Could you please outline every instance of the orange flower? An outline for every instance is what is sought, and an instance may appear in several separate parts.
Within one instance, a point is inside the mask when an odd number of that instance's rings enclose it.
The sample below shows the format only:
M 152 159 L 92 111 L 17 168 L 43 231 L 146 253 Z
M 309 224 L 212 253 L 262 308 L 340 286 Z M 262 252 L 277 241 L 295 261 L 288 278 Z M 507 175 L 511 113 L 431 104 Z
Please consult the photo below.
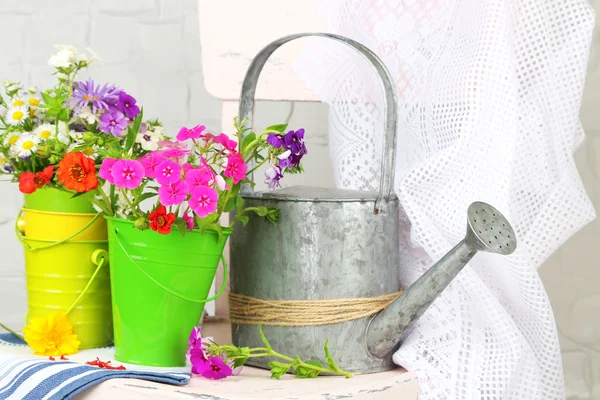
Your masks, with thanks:
M 98 181 L 96 175 L 96 170 L 94 162 L 92 159 L 88 158 L 81 152 L 71 152 L 66 154 L 59 164 L 58 169 L 58 179 L 66 188 L 80 192 L 86 192 L 98 188 Z

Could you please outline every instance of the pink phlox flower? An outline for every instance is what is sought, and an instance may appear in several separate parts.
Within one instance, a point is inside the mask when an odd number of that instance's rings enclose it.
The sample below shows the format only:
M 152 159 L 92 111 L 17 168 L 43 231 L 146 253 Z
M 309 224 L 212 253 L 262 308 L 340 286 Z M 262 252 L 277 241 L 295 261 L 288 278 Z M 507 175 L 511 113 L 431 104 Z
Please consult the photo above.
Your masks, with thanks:
M 198 125 L 194 127 L 189 129 L 185 127 L 182 127 L 175 138 L 179 141 L 182 142 L 189 139 L 196 139 L 201 137 L 202 133 L 206 128 L 206 127 L 202 125 Z
M 112 175 L 112 169 L 113 165 L 117 162 L 117 159 L 109 158 L 105 158 L 102 163 L 101 167 L 98 173 L 99 176 L 104 179 L 111 184 L 114 184 L 114 179 Z
M 186 223 L 189 231 L 193 231 L 194 227 L 194 217 L 191 215 L 186 211 L 184 211 L 182 215 L 182 218 Z
M 188 184 L 180 180 L 174 183 L 166 184 L 161 186 L 158 190 L 159 199 L 161 204 L 165 206 L 177 205 L 183 203 L 186 199 L 189 193 L 189 189 Z
M 201 375 L 203 371 L 210 367 L 210 362 L 208 357 L 204 349 L 200 346 L 195 346 L 189 350 L 189 359 L 192 366 L 192 373 L 194 374 Z
M 161 153 L 163 157 L 173 159 L 182 160 L 185 156 L 190 154 L 190 151 L 187 149 L 173 148 L 161 151 Z
M 189 186 L 191 191 L 197 187 L 206 186 L 210 185 L 214 177 L 214 173 L 210 168 L 206 167 L 191 169 L 185 174 L 185 179 Z
M 160 185 L 165 185 L 177 182 L 181 180 L 181 166 L 171 160 L 167 159 L 161 162 L 156 168 L 156 179 Z
M 184 175 L 190 170 L 195 168 L 190 164 L 186 162 L 187 163 L 182 164 L 182 168 Z
M 114 183 L 117 187 L 125 189 L 135 189 L 140 185 L 145 175 L 144 168 L 141 163 L 135 160 L 118 160 L 113 164 L 111 174 L 114 180 Z
M 225 177 L 233 177 L 233 183 L 236 184 L 242 180 L 246 178 L 247 166 L 240 154 L 236 152 L 232 152 L 228 157 L 227 161 L 227 165 L 224 172 Z
M 156 144 L 158 144 L 160 150 L 164 150 L 174 148 L 187 149 L 187 145 L 185 143 L 175 142 L 177 141 L 162 140 L 164 141 L 160 141 Z
M 191 197 L 188 202 L 189 207 L 201 218 L 203 218 L 217 210 L 218 192 L 214 189 L 207 186 L 199 186 L 191 189 Z
M 140 160 L 145 170 L 145 176 L 149 178 L 155 179 L 157 175 L 156 171 L 158 166 L 164 161 L 164 157 L 157 151 L 154 151 L 142 157 Z
M 232 375 L 233 371 L 232 371 L 231 367 L 226 364 L 221 357 L 213 356 L 208 359 L 209 362 L 203 364 L 200 370 L 200 374 L 204 377 L 210 379 L 222 379 Z
M 229 139 L 229 138 L 226 134 L 222 133 L 215 138 L 215 142 L 220 144 L 226 149 L 230 151 L 235 151 L 235 150 L 237 146 L 237 142 L 233 140 Z

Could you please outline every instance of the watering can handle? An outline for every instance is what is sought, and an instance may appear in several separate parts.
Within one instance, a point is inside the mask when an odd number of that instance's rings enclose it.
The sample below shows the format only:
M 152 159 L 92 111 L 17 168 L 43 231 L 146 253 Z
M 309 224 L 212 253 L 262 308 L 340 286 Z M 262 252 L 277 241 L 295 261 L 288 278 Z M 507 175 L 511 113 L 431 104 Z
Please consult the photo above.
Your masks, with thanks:
M 388 70 L 378 56 L 372 51 L 363 45 L 351 39 L 338 35 L 327 33 L 299 33 L 280 38 L 272 42 L 261 50 L 253 59 L 246 73 L 241 90 L 239 112 L 240 121 L 246 118 L 250 127 L 252 127 L 252 116 L 254 105 L 254 100 L 258 78 L 266 62 L 275 50 L 289 41 L 299 38 L 314 36 L 329 38 L 345 44 L 356 50 L 366 59 L 376 72 L 385 95 L 384 110 L 385 117 L 384 126 L 383 154 L 381 164 L 381 171 L 379 193 L 375 206 L 375 213 L 385 213 L 387 202 L 392 192 L 395 172 L 395 164 L 397 133 L 397 101 L 392 78 Z M 242 191 L 248 192 L 252 190 L 249 185 L 244 185 Z M 253 165 L 249 165 L 250 170 Z

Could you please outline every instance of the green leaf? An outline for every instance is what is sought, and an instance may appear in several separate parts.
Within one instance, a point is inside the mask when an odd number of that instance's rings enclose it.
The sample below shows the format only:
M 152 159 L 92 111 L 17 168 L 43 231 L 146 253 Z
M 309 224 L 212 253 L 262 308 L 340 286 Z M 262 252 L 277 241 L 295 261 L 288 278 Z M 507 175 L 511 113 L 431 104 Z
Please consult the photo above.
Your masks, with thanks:
M 334 371 L 339 373 L 340 371 L 339 367 L 337 365 L 333 359 L 328 349 L 328 339 L 326 339 L 324 346 L 324 350 L 326 358 L 326 362 L 329 367 Z
M 157 193 L 146 192 L 146 193 L 139 194 L 133 204 L 134 204 L 135 207 L 143 201 L 153 197 L 157 196 Z M 114 187 L 114 186 L 115 185 L 111 186 Z
M 236 220 L 240 221 L 244 226 L 249 222 L 249 217 L 244 215 L 238 215 L 240 214 L 236 215 Z
M 218 236 L 218 240 L 219 242 L 223 240 L 224 236 L 222 231 L 222 227 L 217 223 L 211 223 L 204 228 L 207 230 L 211 230 L 217 232 Z
M 277 125 L 273 125 L 266 128 L 266 131 L 276 131 L 280 133 L 284 133 L 287 128 L 288 124 L 279 124 Z
M 242 210 L 244 202 L 244 200 L 241 196 L 237 196 L 236 199 L 236 209 L 238 210 Z
M 232 210 L 233 210 L 236 205 L 236 198 L 232 197 L 230 197 L 227 202 L 223 210 L 225 212 L 229 212 Z
M 259 324 L 259 330 L 260 336 L 262 340 L 269 352 L 273 351 L 272 350 L 272 348 L 265 335 L 264 334 L 262 326 L 262 324 Z
M 251 144 L 256 138 L 256 134 L 253 132 L 244 137 L 241 147 L 241 152 Z
M 295 376 L 301 378 L 314 378 L 318 376 L 320 372 L 320 371 L 316 370 L 304 365 L 299 365 L 295 368 L 294 372 Z M 315 361 L 309 361 L 303 364 L 305 364 L 312 365 L 318 367 L 322 367 L 322 363 Z
M 287 364 L 276 361 L 272 361 L 268 363 L 268 365 L 271 369 L 271 378 L 274 379 L 278 379 L 290 370 L 291 364 Z
M 139 115 L 135 118 L 133 125 L 129 128 L 128 133 L 126 139 L 125 147 L 125 151 L 129 151 L 133 145 L 138 134 L 141 126 L 143 115 L 143 106 L 142 108 Z
M 263 206 L 259 206 L 254 210 L 256 214 L 262 217 L 264 217 L 268 215 L 269 214 L 269 210 L 267 207 Z
M 211 224 L 218 218 L 218 214 L 212 214 L 202 218 L 196 217 L 196 222 L 198 226 L 198 228 L 201 234 L 203 234 L 207 226 Z
M 183 218 L 177 217 L 174 223 L 178 228 L 182 236 L 186 236 L 185 235 L 188 230 L 187 224 L 185 220 Z

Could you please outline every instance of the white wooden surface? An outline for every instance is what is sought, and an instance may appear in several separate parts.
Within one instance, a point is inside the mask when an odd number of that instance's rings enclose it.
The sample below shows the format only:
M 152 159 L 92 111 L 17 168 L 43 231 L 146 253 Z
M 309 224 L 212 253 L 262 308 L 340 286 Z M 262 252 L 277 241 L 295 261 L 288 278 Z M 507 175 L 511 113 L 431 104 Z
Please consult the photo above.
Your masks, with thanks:
M 133 379 L 114 379 L 106 381 L 76 396 L 76 400 L 130 399 L 135 400 L 165 399 L 180 400 L 198 399 L 207 400 L 244 400 L 251 399 L 270 400 L 274 399 L 303 400 L 324 400 L 341 399 L 364 400 L 416 400 L 418 396 L 418 382 L 414 372 L 408 372 L 401 368 L 391 371 L 376 374 L 358 375 L 350 379 L 339 377 L 322 377 L 314 379 L 296 379 L 290 375 L 286 375 L 280 380 L 272 380 L 268 371 L 250 367 L 246 367 L 239 376 L 214 381 L 199 377 L 193 377 L 187 386 L 174 386 Z M 226 323 L 205 323 L 202 328 L 205 335 L 214 337 L 217 343 L 231 343 L 231 326 Z
M 277 399 L 300 400 L 327 400 L 338 399 L 361 400 L 416 400 L 418 396 L 418 383 L 415 374 L 399 369 L 383 373 L 358 376 L 348 379 L 337 377 L 324 377 L 308 380 L 286 376 L 279 380 L 269 379 L 269 372 L 253 368 L 246 368 L 240 376 L 214 381 L 195 376 L 189 384 L 183 387 L 178 387 L 131 379 L 115 379 L 107 381 L 87 391 L 85 395 L 76 397 L 80 400 L 128 399 L 135 400 L 163 399 L 180 400 L 200 399 L 205 400 L 273 400 Z

